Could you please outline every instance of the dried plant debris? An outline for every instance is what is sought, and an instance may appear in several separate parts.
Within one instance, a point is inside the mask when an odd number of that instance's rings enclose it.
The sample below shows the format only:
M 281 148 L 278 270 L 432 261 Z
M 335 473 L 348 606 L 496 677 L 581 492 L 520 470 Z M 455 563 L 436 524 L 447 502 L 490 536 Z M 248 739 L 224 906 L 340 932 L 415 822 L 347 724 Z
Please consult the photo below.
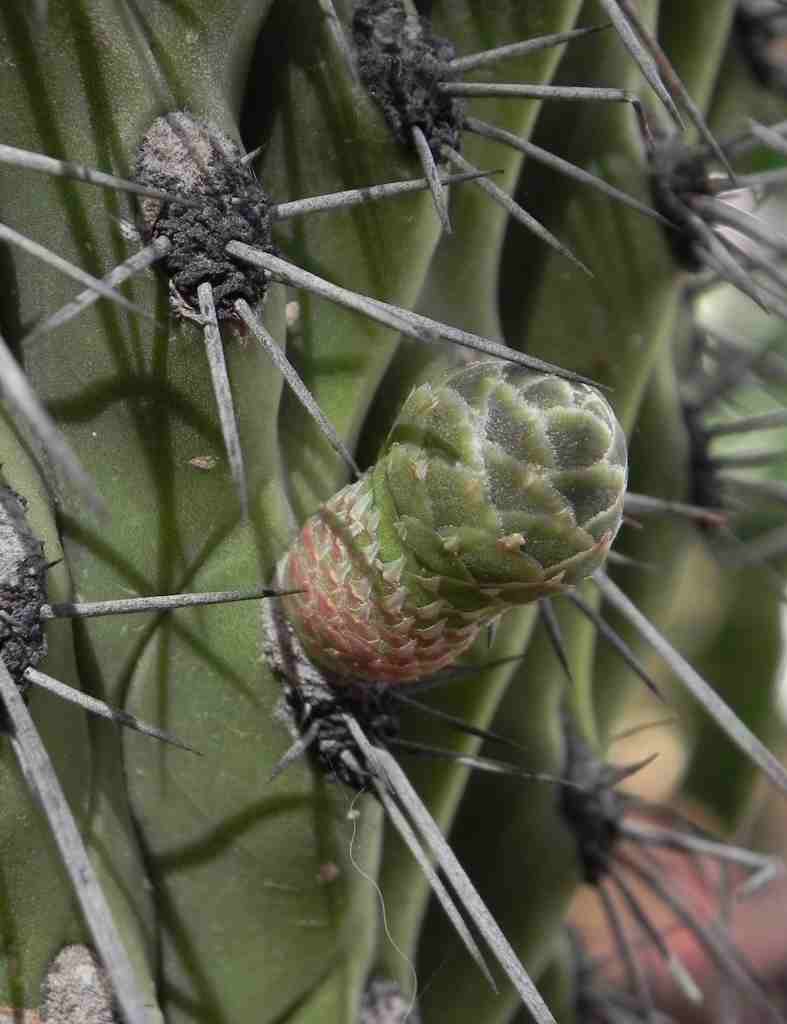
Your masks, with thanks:
M 200 206 L 184 205 L 173 200 L 142 199 L 142 224 L 144 239 L 149 242 L 165 236 L 171 244 L 163 263 L 171 284 L 173 305 L 180 315 L 199 318 L 198 286 L 205 281 L 211 283 L 218 319 L 235 318 L 234 302 L 240 297 L 255 305 L 264 297 L 266 282 L 264 272 L 228 258 L 225 245 L 234 239 L 270 251 L 272 247 L 270 200 L 243 159 L 240 149 L 225 133 L 181 110 L 157 118 L 144 136 L 138 153 L 135 177 L 140 184 L 200 202 Z
M 122 1024 L 106 973 L 92 951 L 84 945 L 65 946 L 51 964 L 42 985 L 40 1013 L 42 1024 Z
M 394 135 L 403 145 L 411 145 L 413 128 L 422 130 L 435 161 L 441 161 L 443 144 L 458 150 L 465 112 L 465 102 L 440 91 L 440 83 L 445 80 L 446 67 L 457 54 L 451 42 L 435 34 L 426 20 L 406 11 L 404 4 L 395 0 L 366 0 L 356 7 L 352 25 L 361 77 L 373 99 L 379 104 Z
M 689 272 L 705 271 L 709 277 L 705 283 L 723 281 L 731 284 L 750 297 L 765 311 L 787 317 L 787 273 L 783 268 L 787 255 L 787 237 L 764 216 L 757 216 L 757 209 L 764 196 L 787 185 L 787 170 L 779 169 L 737 176 L 734 183 L 726 172 L 719 170 L 715 153 L 704 146 L 690 147 L 676 134 L 659 139 L 650 148 L 651 179 L 655 205 L 673 223 L 668 235 L 677 259 Z M 736 138 L 721 144 L 722 151 L 732 158 L 756 148 L 770 148 L 773 152 L 787 151 L 783 124 L 768 127 L 755 124 Z
M 446 195 L 438 176 L 437 165 L 446 164 L 466 173 L 475 169 L 461 154 L 462 132 L 468 131 L 496 141 L 608 195 L 646 215 L 659 218 L 658 213 L 595 176 L 505 130 L 466 115 L 465 97 L 483 96 L 631 103 L 645 132 L 649 131 L 638 98 L 622 89 L 466 82 L 457 79 L 465 72 L 511 57 L 555 46 L 592 34 L 596 27 L 551 34 L 480 53 L 457 57 L 452 42 L 434 34 L 428 20 L 414 12 L 401 0 L 364 0 L 356 6 L 353 21 L 353 34 L 360 76 L 371 97 L 377 102 L 396 140 L 415 151 L 431 183 L 435 206 L 445 229 L 449 230 Z M 492 181 L 480 178 L 476 184 L 528 229 L 588 273 L 588 269 L 560 241 Z
M 373 978 L 368 983 L 362 999 L 360 1015 L 356 1024 L 420 1024 L 422 1018 L 410 1000 L 406 998 L 398 984 L 381 978 Z
M 41 611 L 46 599 L 45 577 L 47 568 L 42 543 L 34 536 L 27 521 L 25 500 L 0 481 L 0 657 L 17 685 L 23 686 L 25 671 L 39 662 L 47 654 Z

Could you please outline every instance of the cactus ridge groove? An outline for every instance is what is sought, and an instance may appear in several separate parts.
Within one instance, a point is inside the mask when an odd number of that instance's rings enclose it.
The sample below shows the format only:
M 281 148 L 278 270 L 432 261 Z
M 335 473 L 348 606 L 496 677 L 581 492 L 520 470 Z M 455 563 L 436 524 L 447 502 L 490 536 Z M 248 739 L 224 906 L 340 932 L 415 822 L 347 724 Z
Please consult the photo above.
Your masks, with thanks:
M 46 621 L 65 618 L 92 618 L 130 614 L 167 612 L 180 608 L 231 603 L 282 596 L 282 592 L 266 586 L 247 591 L 235 590 L 122 599 L 99 602 L 50 604 L 47 600 L 46 573 L 49 567 L 44 557 L 44 544 L 36 538 L 27 521 L 25 499 L 0 482 L 0 660 L 23 695 L 30 686 L 37 686 L 98 716 L 191 753 L 199 752 L 168 732 L 141 720 L 134 715 L 73 688 L 35 668 L 48 651 L 44 627 Z

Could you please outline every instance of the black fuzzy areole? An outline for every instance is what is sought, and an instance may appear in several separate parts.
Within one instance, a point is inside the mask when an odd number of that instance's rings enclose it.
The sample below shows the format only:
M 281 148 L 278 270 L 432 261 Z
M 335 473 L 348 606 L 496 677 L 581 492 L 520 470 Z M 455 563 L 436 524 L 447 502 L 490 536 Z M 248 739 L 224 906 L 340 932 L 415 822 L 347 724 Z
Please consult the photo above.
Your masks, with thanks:
M 710 509 L 725 508 L 724 485 L 719 481 L 710 453 L 710 437 L 704 425 L 704 408 L 692 404 L 684 403 L 682 409 L 689 445 L 690 485 L 689 502 L 699 508 Z M 711 526 L 699 522 L 700 528 L 707 531 Z
M 655 208 L 680 229 L 666 232 L 675 259 L 679 265 L 692 272 L 700 272 L 704 265 L 695 250 L 696 235 L 686 217 L 686 200 L 693 194 L 713 194 L 708 183 L 707 157 L 691 151 L 680 136 L 672 136 L 657 143 L 650 154 L 650 172 L 651 188 Z
M 425 19 L 409 16 L 400 0 L 363 0 L 356 8 L 353 19 L 353 34 L 357 52 L 360 75 L 370 95 L 379 104 L 396 139 L 404 145 L 413 146 L 412 128 L 421 128 L 436 162 L 440 161 L 443 144 L 459 151 L 466 106 L 463 102 L 440 91 L 439 84 L 447 79 L 447 65 L 456 55 L 452 42 L 434 34 Z
M 614 788 L 615 770 L 595 756 L 590 747 L 571 726 L 567 725 L 565 730 L 566 742 L 566 781 L 570 784 L 561 786 L 559 792 L 560 809 L 575 837 L 584 881 L 591 885 L 597 884 L 607 873 L 612 857 L 612 851 L 620 835 L 619 825 L 626 809 L 625 797 Z
M 229 241 L 239 241 L 272 252 L 270 200 L 250 170 L 243 164 L 239 148 L 224 133 L 184 112 L 174 112 L 157 119 L 145 135 L 138 154 L 135 178 L 139 184 L 183 195 L 188 200 L 205 200 L 198 208 L 149 198 L 143 201 L 143 234 L 148 242 L 165 236 L 173 246 L 162 262 L 173 288 L 173 305 L 182 316 L 199 317 L 198 289 L 201 282 L 211 283 L 218 319 L 236 317 L 234 302 L 241 298 L 254 305 L 264 298 L 267 277 L 261 270 L 233 260 L 225 251 Z
M 371 775 L 365 758 L 347 727 L 346 718 L 349 713 L 361 724 L 366 735 L 375 743 L 383 745 L 399 735 L 399 724 L 385 687 L 359 680 L 357 686 L 346 679 L 339 681 L 330 673 L 318 667 L 308 658 L 293 628 L 275 601 L 263 609 L 265 655 L 274 672 L 283 684 L 285 694 L 279 713 L 296 739 L 295 749 L 303 742 L 302 754 L 308 752 L 330 781 L 338 781 L 357 791 L 369 790 Z
M 8 487 L 0 484 L 0 657 L 17 685 L 23 686 L 23 675 L 26 669 L 37 664 L 46 654 L 46 644 L 41 618 L 41 609 L 46 600 L 45 574 L 46 564 L 43 553 L 43 544 L 34 536 L 27 522 L 25 500 Z

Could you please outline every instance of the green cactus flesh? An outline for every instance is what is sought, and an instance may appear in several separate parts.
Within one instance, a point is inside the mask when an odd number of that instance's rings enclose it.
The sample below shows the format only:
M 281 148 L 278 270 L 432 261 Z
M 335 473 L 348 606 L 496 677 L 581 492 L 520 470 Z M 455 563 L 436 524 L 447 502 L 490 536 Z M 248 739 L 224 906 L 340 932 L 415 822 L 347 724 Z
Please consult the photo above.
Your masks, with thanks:
M 498 618 L 506 609 L 558 593 L 601 567 L 621 521 L 626 478 L 625 435 L 606 400 L 597 389 L 495 362 L 480 362 L 450 374 L 443 381 L 419 386 L 406 400 L 376 465 L 355 483 L 348 485 L 308 520 L 287 555 L 281 575 L 284 588 L 299 591 L 283 601 L 310 655 L 342 676 L 397 682 L 427 677 L 450 664 L 471 645 L 480 628 Z

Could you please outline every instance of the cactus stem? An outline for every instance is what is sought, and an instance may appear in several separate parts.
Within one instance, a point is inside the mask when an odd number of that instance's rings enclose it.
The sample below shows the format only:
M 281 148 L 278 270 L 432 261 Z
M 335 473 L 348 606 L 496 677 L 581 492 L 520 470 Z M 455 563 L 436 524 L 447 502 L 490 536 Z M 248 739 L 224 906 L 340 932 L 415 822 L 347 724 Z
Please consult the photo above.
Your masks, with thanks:
M 136 983 L 132 966 L 115 925 L 104 895 L 53 767 L 33 721 L 4 662 L 0 658 L 0 695 L 9 726 L 9 740 L 25 779 L 42 806 L 92 937 L 108 975 L 126 1024 L 150 1024 L 150 1011 Z
M 212 284 L 204 280 L 198 287 L 197 292 L 200 312 L 205 321 L 203 329 L 205 346 L 216 404 L 218 410 L 223 438 L 233 480 L 239 500 L 242 519 L 247 523 L 249 519 L 249 501 L 245 466 L 219 325 L 217 319 Z
M 81 691 L 75 689 L 44 673 L 30 667 L 23 673 L 23 680 L 49 692 L 62 699 L 82 708 L 89 713 L 109 720 L 117 724 L 194 754 L 200 755 L 199 751 L 175 737 L 170 733 L 147 723 L 126 711 L 116 708 Z
M 583 272 L 592 277 L 592 273 L 587 266 L 537 220 L 514 200 L 502 189 L 491 181 L 484 179 L 479 179 L 476 184 L 487 193 L 493 200 L 530 231 L 568 259 Z M 471 164 L 462 157 L 458 151 L 445 144 L 442 149 L 444 156 L 452 165 L 468 171 L 473 169 Z
M 505 59 L 525 56 L 581 38 L 587 37 L 611 27 L 609 23 L 546 35 L 452 59 L 445 65 L 450 72 L 462 72 L 487 66 Z
M 97 292 L 103 297 L 111 300 L 129 311 L 155 322 L 155 318 L 145 309 L 131 302 L 113 288 L 47 248 L 4 224 L 0 223 L 0 239 L 18 247 L 46 263 L 67 276 Z
M 439 338 L 444 338 L 462 346 L 532 369 L 556 375 L 568 380 L 593 385 L 592 381 L 582 376 L 508 348 L 500 343 L 450 326 L 390 304 L 344 289 L 267 252 L 239 242 L 229 242 L 226 248 L 228 253 L 236 258 L 267 270 L 273 280 L 292 287 L 304 289 L 352 310 L 359 312 L 402 333 L 419 341 L 433 343 Z
M 277 222 L 304 215 L 337 209 L 344 209 L 367 202 L 390 198 L 430 188 L 430 182 L 426 177 L 395 182 L 391 182 L 316 196 L 271 206 L 271 217 Z M 501 172 L 474 170 L 470 172 L 457 174 L 441 174 L 439 178 L 441 185 L 454 184 L 486 177 Z
M 50 458 L 66 479 L 83 497 L 95 516 L 101 516 L 106 510 L 103 500 L 97 492 L 92 479 L 83 467 L 70 446 L 36 396 L 2 336 L 0 334 L 0 396 L 10 408 L 13 414 L 21 419 Z
M 334 450 L 346 463 L 355 477 L 360 477 L 360 471 L 355 461 L 334 427 L 324 414 L 293 366 L 268 332 L 245 299 L 239 298 L 235 303 L 235 308 L 239 316 L 263 347 L 268 355 L 304 408 L 314 420 Z M 230 245 L 238 245 L 241 243 L 230 243 Z
M 551 168 L 579 182 L 595 188 L 609 197 L 666 226 L 673 226 L 669 220 L 657 211 L 624 192 L 607 183 L 607 182 L 562 158 L 508 131 L 473 117 L 468 117 L 465 121 L 465 128 L 474 134 L 497 141 L 521 152 L 526 156 Z
M 688 663 L 604 572 L 599 570 L 594 573 L 593 578 L 604 597 L 659 654 L 680 681 L 700 703 L 719 726 L 750 760 L 760 767 L 770 781 L 783 791 L 787 793 L 787 770 L 714 690 Z
M 447 235 L 452 232 L 448 210 L 447 196 L 431 149 L 422 129 L 417 125 L 412 125 L 411 130 L 413 144 L 422 166 L 426 178 L 428 182 L 435 209 L 443 230 Z

